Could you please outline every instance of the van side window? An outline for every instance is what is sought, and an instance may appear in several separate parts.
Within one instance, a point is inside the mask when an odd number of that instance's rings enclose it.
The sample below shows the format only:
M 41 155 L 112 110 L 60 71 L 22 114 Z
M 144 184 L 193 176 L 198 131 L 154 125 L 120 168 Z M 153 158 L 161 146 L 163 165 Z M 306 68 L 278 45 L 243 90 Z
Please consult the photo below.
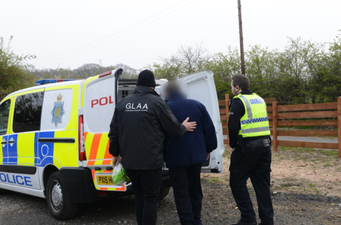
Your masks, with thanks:
M 1 104 L 0 107 L 0 135 L 3 135 L 7 133 L 8 120 L 10 107 L 10 100 L 7 100 Z
M 13 126 L 13 131 L 17 133 L 22 132 L 40 130 L 41 119 L 42 105 L 44 96 L 44 92 L 36 92 L 38 93 L 33 93 L 20 96 L 17 97 L 15 103 L 14 115 Z

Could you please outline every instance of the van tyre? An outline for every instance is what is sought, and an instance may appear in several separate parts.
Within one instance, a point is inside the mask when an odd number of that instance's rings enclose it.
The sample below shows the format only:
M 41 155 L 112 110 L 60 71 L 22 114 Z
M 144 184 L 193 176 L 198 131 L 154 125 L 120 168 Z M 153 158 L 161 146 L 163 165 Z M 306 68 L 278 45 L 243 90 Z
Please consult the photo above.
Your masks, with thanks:
M 69 194 L 66 189 L 64 181 L 60 173 L 59 172 L 55 172 L 48 179 L 46 192 L 47 204 L 50 212 L 55 219 L 62 220 L 68 219 L 73 217 L 76 215 L 78 208 L 78 204 L 75 203 L 71 203 L 69 199 Z
M 170 187 L 164 187 L 166 188 L 162 188 L 160 189 L 159 200 L 163 200 L 168 194 L 170 190 Z

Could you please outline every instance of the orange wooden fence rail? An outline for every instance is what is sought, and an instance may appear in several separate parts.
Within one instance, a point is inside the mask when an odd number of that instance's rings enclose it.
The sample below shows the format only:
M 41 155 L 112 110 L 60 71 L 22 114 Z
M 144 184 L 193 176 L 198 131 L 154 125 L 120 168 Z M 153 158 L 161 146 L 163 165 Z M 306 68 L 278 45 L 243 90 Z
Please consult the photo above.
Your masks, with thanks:
M 341 97 L 339 97 L 337 102 L 331 103 L 300 104 L 296 105 L 277 105 L 276 98 L 266 98 L 264 99 L 268 105 L 267 108 L 269 120 L 270 121 L 271 133 L 273 137 L 273 148 L 276 152 L 279 146 L 302 147 L 333 149 L 338 149 L 338 156 L 341 157 Z M 328 136 L 338 136 L 338 143 L 307 142 L 287 141 L 278 140 L 278 136 L 305 136 L 309 137 Z M 223 125 L 223 133 L 228 136 L 228 131 L 227 124 L 229 117 L 228 109 L 229 95 L 225 94 L 225 100 L 219 101 L 222 125 Z M 337 130 L 312 130 L 314 129 L 306 130 L 284 130 L 280 127 L 298 127 L 296 126 L 319 127 L 326 127 L 330 126 L 337 127 Z M 227 137 L 223 142 L 228 145 Z
M 229 117 L 229 94 L 225 94 L 225 100 L 221 100 L 219 101 L 220 115 L 221 120 L 223 129 L 223 133 L 224 135 L 228 135 L 228 128 L 227 124 Z M 228 144 L 228 138 L 224 139 L 224 144 Z

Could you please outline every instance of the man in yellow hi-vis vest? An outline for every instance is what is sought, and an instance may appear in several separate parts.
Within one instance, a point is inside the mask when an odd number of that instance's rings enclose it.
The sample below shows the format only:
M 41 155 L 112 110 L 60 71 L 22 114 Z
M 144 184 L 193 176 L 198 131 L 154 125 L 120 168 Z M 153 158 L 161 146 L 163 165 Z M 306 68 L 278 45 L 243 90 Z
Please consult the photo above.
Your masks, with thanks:
M 250 91 L 250 83 L 248 77 L 241 74 L 232 76 L 231 87 L 232 92 L 235 96 L 232 100 L 228 125 L 229 130 L 230 146 L 232 149 L 230 168 L 230 185 L 234 198 L 241 213 L 241 219 L 233 225 L 257 225 L 256 217 L 246 184 L 248 178 L 250 178 L 256 193 L 259 215 L 262 225 L 273 225 L 273 209 L 270 188 L 271 154 L 271 144 L 269 124 L 265 102 L 261 97 L 255 94 Z

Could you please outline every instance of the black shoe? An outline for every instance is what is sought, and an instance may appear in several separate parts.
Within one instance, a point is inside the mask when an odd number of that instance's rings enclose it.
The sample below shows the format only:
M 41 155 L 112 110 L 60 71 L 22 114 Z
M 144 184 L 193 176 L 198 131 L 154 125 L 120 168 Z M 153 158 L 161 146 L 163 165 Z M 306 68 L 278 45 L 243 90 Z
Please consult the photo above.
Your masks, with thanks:
M 240 220 L 236 223 L 231 224 L 234 225 L 257 225 L 257 222 L 243 222 Z

